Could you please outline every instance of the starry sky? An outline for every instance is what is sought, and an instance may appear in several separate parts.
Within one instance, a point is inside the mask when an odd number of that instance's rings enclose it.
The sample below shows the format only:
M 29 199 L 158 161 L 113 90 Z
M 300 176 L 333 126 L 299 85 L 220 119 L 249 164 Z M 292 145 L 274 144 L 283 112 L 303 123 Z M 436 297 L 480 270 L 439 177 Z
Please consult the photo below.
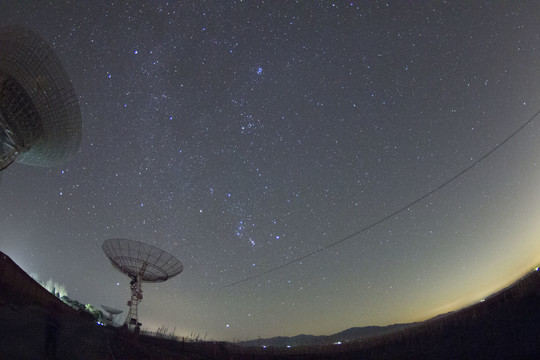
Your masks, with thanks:
M 39 34 L 53 47 L 73 82 L 82 110 L 83 136 L 79 154 L 61 167 L 43 168 L 14 164 L 3 171 L 0 186 L 0 248 L 26 271 L 64 284 L 71 299 L 128 310 L 129 279 L 114 269 L 100 247 L 105 239 L 119 237 L 146 242 L 173 254 L 184 263 L 184 272 L 164 283 L 143 284 L 144 298 L 138 309 L 143 329 L 176 328 L 176 335 L 198 334 L 209 339 L 234 341 L 259 337 L 330 334 L 352 327 L 418 321 L 474 303 L 505 286 L 540 263 L 540 118 L 534 119 L 507 142 L 455 180 L 418 202 L 407 206 L 477 162 L 540 111 L 540 73 L 539 2 L 524 2 L 238 1 L 167 2 L 163 1 L 0 1 L 0 23 L 26 26 Z M 359 231 L 401 209 L 405 209 L 365 231 Z

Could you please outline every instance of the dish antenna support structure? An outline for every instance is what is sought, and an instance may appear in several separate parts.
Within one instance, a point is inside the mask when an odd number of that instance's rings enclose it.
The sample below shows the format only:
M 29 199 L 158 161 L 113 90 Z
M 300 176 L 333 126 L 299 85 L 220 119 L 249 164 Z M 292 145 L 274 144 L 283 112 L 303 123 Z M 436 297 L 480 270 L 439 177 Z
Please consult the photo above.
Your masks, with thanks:
M 0 27 L 0 172 L 15 161 L 30 165 L 46 167 L 58 165 L 72 158 L 79 149 L 82 133 L 82 124 L 79 103 L 70 79 L 59 60 L 46 42 L 36 34 L 24 28 L 16 26 Z
M 140 242 L 132 240 L 118 238 L 114 238 L 103 241 L 102 249 L 111 262 L 112 266 L 117 270 L 126 275 L 131 279 L 130 285 L 131 297 L 127 304 L 129 307 L 129 312 L 123 325 L 138 332 L 141 324 L 138 321 L 138 305 L 143 300 L 142 282 L 163 282 L 181 273 L 183 269 L 182 263 L 172 255 L 156 247 Z

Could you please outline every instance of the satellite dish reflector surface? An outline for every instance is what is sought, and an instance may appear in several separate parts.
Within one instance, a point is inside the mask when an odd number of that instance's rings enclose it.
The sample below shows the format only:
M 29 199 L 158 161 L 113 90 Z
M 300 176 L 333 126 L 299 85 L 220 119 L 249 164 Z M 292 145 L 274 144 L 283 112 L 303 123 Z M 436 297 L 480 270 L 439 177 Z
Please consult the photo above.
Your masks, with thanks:
M 110 260 L 114 268 L 127 275 L 133 279 L 139 277 L 141 282 L 162 282 L 182 272 L 183 266 L 181 262 L 172 255 L 156 247 L 140 242 L 126 239 L 116 238 L 105 240 L 102 246 L 103 251 Z
M 104 305 L 101 305 L 102 308 L 107 312 L 113 315 L 115 315 L 119 314 L 123 312 L 123 310 L 121 310 Z
M 47 167 L 58 165 L 72 158 L 79 149 L 82 133 L 82 124 L 79 103 L 70 79 L 56 55 L 46 42 L 36 34 L 29 30 L 18 26 L 0 27 L 0 171 L 15 161 L 30 165 Z

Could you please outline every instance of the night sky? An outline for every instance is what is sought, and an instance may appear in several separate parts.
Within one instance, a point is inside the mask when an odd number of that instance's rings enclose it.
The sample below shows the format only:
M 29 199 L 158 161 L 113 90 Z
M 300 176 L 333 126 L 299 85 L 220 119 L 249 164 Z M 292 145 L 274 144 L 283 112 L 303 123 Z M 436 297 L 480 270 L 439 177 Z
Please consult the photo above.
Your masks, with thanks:
M 129 279 L 113 268 L 100 247 L 105 239 L 119 237 L 146 242 L 173 254 L 184 263 L 184 272 L 162 284 L 143 284 L 144 298 L 138 309 L 143 329 L 176 328 L 176 335 L 199 334 L 213 340 L 242 340 L 281 335 L 330 334 L 352 327 L 418 321 L 474 303 L 503 287 L 540 263 L 540 116 L 493 153 L 446 186 L 413 205 L 407 206 L 469 167 L 502 142 L 540 110 L 540 2 L 458 2 L 230 1 L 177 2 L 31 1 L 1 1 L 0 23 L 27 26 L 48 41 L 66 68 L 79 98 L 83 122 L 83 136 L 79 154 L 59 168 L 43 168 L 14 164 L 3 171 L 0 186 L 0 248 L 27 272 L 64 284 L 71 299 L 128 310 Z M 364 232 L 357 232 L 402 208 L 406 209 Z

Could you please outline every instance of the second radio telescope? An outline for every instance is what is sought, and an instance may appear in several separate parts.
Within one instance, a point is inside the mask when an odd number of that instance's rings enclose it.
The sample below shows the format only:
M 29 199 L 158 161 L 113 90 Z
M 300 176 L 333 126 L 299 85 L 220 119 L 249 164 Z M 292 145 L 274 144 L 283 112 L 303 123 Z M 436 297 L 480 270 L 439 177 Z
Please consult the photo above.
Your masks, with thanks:
M 130 283 L 131 293 L 131 297 L 127 304 L 130 308 L 124 324 L 126 326 L 135 326 L 135 329 L 140 329 L 140 324 L 138 321 L 138 305 L 143 299 L 141 282 L 163 282 L 170 278 L 179 274 L 183 269 L 182 263 L 172 255 L 158 248 L 141 242 L 126 239 L 114 238 L 103 241 L 102 248 L 105 254 L 110 260 L 114 268 L 123 273 L 132 279 Z
M 82 133 L 81 116 L 78 100 L 69 77 L 51 48 L 36 34 L 26 29 L 14 26 L 0 28 L 0 171 L 15 161 L 29 165 L 44 166 L 52 166 L 60 164 L 69 159 L 78 151 Z
M 100 305 L 105 311 L 108 314 L 104 316 L 104 318 L 106 325 L 111 326 L 116 326 L 115 320 L 117 315 L 121 314 L 124 311 L 104 305 Z

